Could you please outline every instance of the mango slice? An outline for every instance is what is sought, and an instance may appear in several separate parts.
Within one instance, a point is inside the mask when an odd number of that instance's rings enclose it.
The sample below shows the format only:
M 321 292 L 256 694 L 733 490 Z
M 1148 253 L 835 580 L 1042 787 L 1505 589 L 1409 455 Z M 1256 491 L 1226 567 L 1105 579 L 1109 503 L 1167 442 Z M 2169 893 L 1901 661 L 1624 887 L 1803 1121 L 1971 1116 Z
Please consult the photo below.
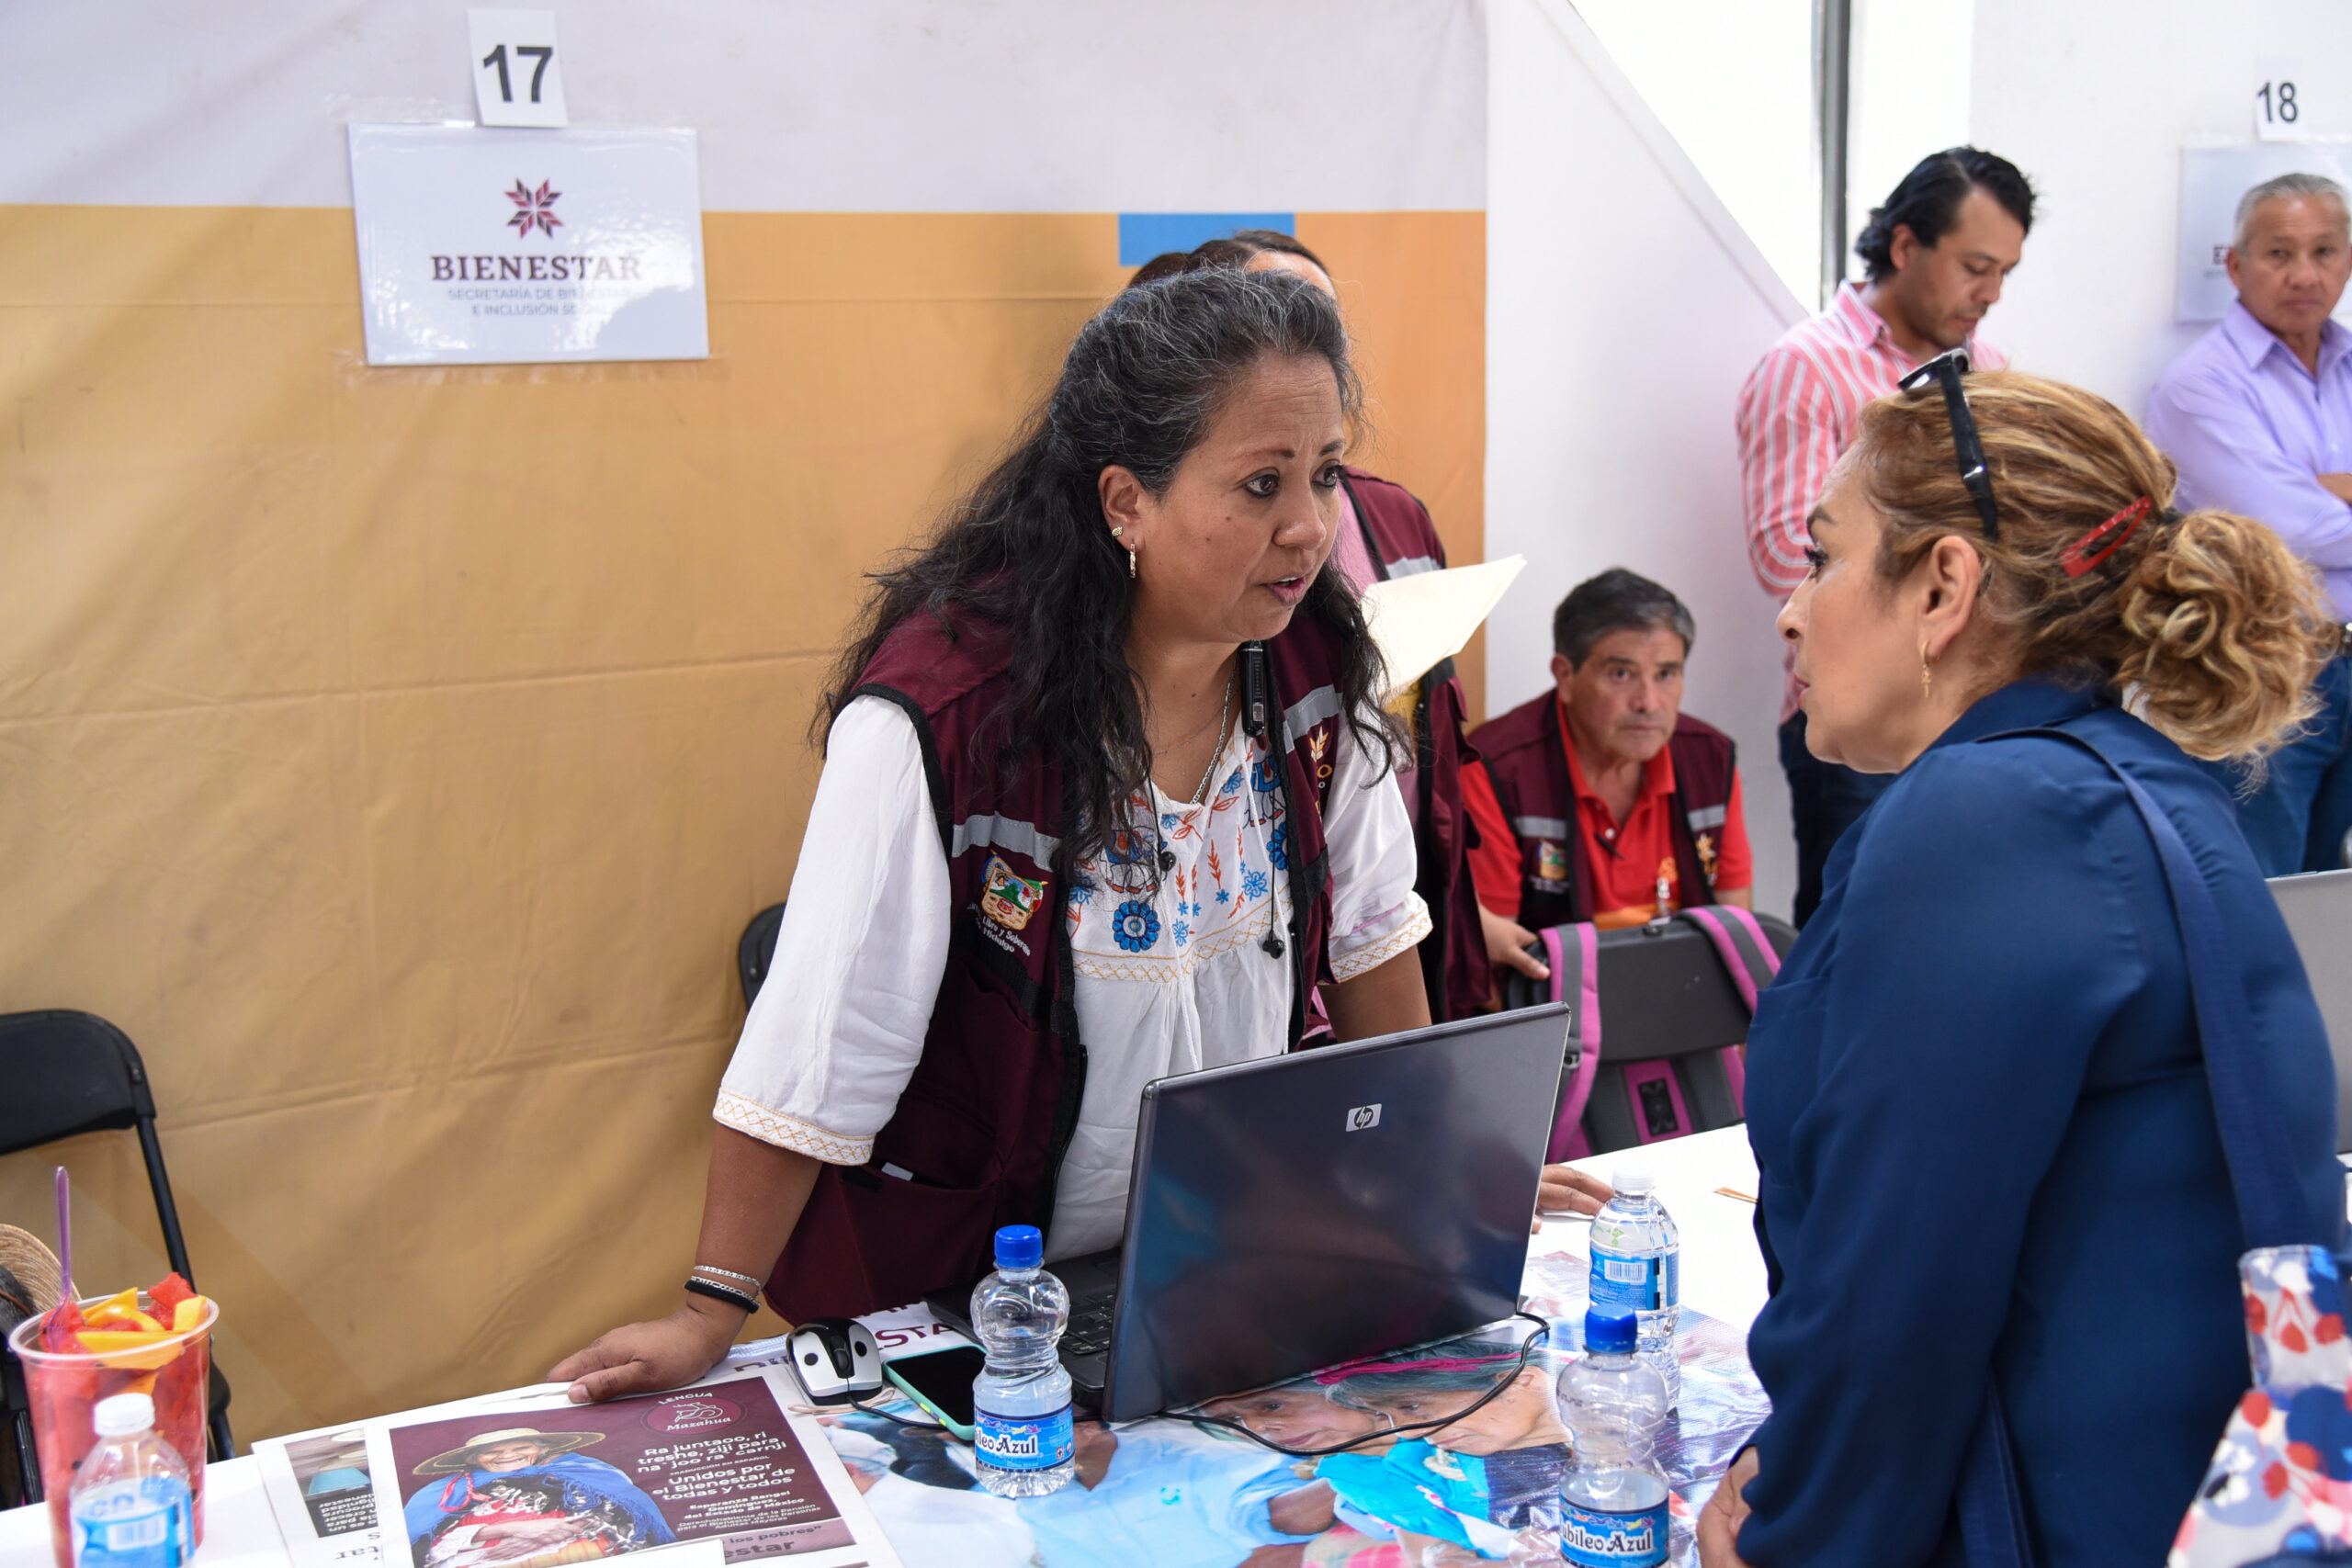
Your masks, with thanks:
M 90 1310 L 85 1316 L 85 1325 L 101 1329 L 154 1333 L 164 1331 L 164 1325 L 146 1313 L 134 1309 L 124 1311 L 107 1303 Z
M 161 1331 L 126 1331 L 84 1328 L 79 1336 L 83 1351 L 102 1357 L 107 1366 L 124 1369 L 149 1370 L 161 1368 L 179 1357 L 182 1347 Z

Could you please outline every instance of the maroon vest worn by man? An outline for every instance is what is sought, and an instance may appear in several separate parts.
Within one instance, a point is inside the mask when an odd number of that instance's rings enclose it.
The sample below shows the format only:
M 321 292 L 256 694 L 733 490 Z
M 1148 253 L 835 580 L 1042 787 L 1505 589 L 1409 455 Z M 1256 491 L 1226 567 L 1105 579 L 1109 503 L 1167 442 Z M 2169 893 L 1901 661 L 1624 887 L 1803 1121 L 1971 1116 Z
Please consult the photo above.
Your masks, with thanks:
M 1575 820 L 1575 803 L 1563 744 L 1557 695 L 1549 691 L 1472 732 L 1471 740 L 1489 773 L 1502 811 L 1519 839 L 1521 855 L 1521 925 L 1532 931 L 1593 918 L 1594 880 Z M 1682 905 L 1714 903 L 1708 864 L 1698 852 L 1698 834 L 1722 831 L 1734 777 L 1734 745 L 1729 736 L 1688 715 L 1681 715 L 1668 744 L 1676 780 L 1669 822 Z M 1565 879 L 1542 875 L 1542 851 L 1567 858 L 1571 874 Z
M 1404 779 L 1414 824 L 1418 861 L 1417 889 L 1428 906 L 1434 930 L 1419 949 L 1433 1019 L 1463 1018 L 1483 1010 L 1490 985 L 1488 963 L 1469 863 L 1470 829 L 1461 790 L 1466 704 L 1451 658 L 1423 676 L 1411 720 L 1418 766 Z M 1344 478 L 1381 580 L 1445 568 L 1444 550 L 1425 507 L 1405 489 L 1352 468 Z
M 953 927 L 949 955 L 919 1061 L 865 1166 L 825 1165 L 767 1287 L 768 1301 L 788 1320 L 862 1314 L 909 1303 L 985 1274 L 997 1227 L 1029 1223 L 1049 1233 L 1058 1170 L 1077 1117 L 1087 1066 L 1073 1009 L 1064 857 L 1060 854 L 1061 783 L 1052 770 L 1030 765 L 1008 784 L 992 755 L 975 756 L 974 739 L 1006 696 L 1011 642 L 998 628 L 973 625 L 954 639 L 929 615 L 916 615 L 889 634 L 854 694 L 895 702 L 914 722 L 950 882 Z M 1352 743 L 1340 722 L 1339 662 L 1329 634 L 1303 615 L 1266 648 L 1273 694 L 1267 715 L 1282 761 L 1285 816 L 1271 841 L 1277 865 L 1287 864 L 1293 908 L 1283 957 L 1295 966 L 1290 1044 L 1299 1042 L 1307 987 L 1329 977 L 1325 957 L 1330 897 L 1321 816 L 1335 747 Z

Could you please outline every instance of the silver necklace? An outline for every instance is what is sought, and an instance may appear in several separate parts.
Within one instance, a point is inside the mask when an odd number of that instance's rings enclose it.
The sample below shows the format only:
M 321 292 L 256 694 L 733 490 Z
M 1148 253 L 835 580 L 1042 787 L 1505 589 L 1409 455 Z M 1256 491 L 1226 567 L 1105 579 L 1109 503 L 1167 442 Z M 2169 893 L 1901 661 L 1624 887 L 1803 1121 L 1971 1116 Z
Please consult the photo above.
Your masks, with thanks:
M 1235 684 L 1230 675 L 1221 705 L 1216 741 L 1201 782 L 1187 805 L 1197 806 L 1204 799 L 1222 758 L 1223 743 L 1229 727 L 1231 700 Z
M 1164 749 L 1171 750 L 1187 743 L 1202 735 L 1215 720 L 1204 720 L 1203 724 L 1186 735 L 1166 744 Z M 1229 675 L 1227 692 L 1229 702 L 1232 680 Z

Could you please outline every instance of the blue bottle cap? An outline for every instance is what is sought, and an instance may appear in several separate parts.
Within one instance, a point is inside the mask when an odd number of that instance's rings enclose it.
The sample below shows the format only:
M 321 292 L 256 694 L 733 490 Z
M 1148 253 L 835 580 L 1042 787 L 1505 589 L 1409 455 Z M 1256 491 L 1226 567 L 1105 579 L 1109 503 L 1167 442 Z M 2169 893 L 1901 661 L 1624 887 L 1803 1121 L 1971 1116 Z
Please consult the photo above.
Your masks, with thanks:
M 1637 1340 L 1637 1318 L 1632 1314 L 1603 1314 L 1600 1309 L 1589 1309 L 1585 1320 L 1585 1342 L 1589 1351 L 1610 1354 L 1632 1353 L 1635 1348 Z
M 1021 1269 L 1038 1268 L 1042 1262 L 1042 1234 L 1036 1226 L 1023 1224 L 1004 1226 L 997 1231 L 995 1238 L 995 1261 L 997 1268 Z

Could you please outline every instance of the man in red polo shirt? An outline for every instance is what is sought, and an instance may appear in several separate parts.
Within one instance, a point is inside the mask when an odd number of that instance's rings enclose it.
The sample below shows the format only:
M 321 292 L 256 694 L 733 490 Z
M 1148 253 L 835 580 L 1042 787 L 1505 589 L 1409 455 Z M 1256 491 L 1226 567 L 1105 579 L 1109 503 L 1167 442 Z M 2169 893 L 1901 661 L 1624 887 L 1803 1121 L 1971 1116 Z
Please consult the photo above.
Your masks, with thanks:
M 1524 951 L 1537 929 L 1587 919 L 1605 929 L 1634 925 L 1694 904 L 1722 903 L 1751 908 L 1753 872 L 1733 743 L 1724 732 L 1679 712 L 1684 669 L 1695 628 L 1688 609 L 1664 586 L 1618 568 L 1577 586 L 1555 615 L 1554 690 L 1477 728 L 1469 738 L 1481 761 L 1463 773 L 1464 802 L 1480 835 L 1471 859 L 1491 959 L 1541 978 L 1545 967 Z

